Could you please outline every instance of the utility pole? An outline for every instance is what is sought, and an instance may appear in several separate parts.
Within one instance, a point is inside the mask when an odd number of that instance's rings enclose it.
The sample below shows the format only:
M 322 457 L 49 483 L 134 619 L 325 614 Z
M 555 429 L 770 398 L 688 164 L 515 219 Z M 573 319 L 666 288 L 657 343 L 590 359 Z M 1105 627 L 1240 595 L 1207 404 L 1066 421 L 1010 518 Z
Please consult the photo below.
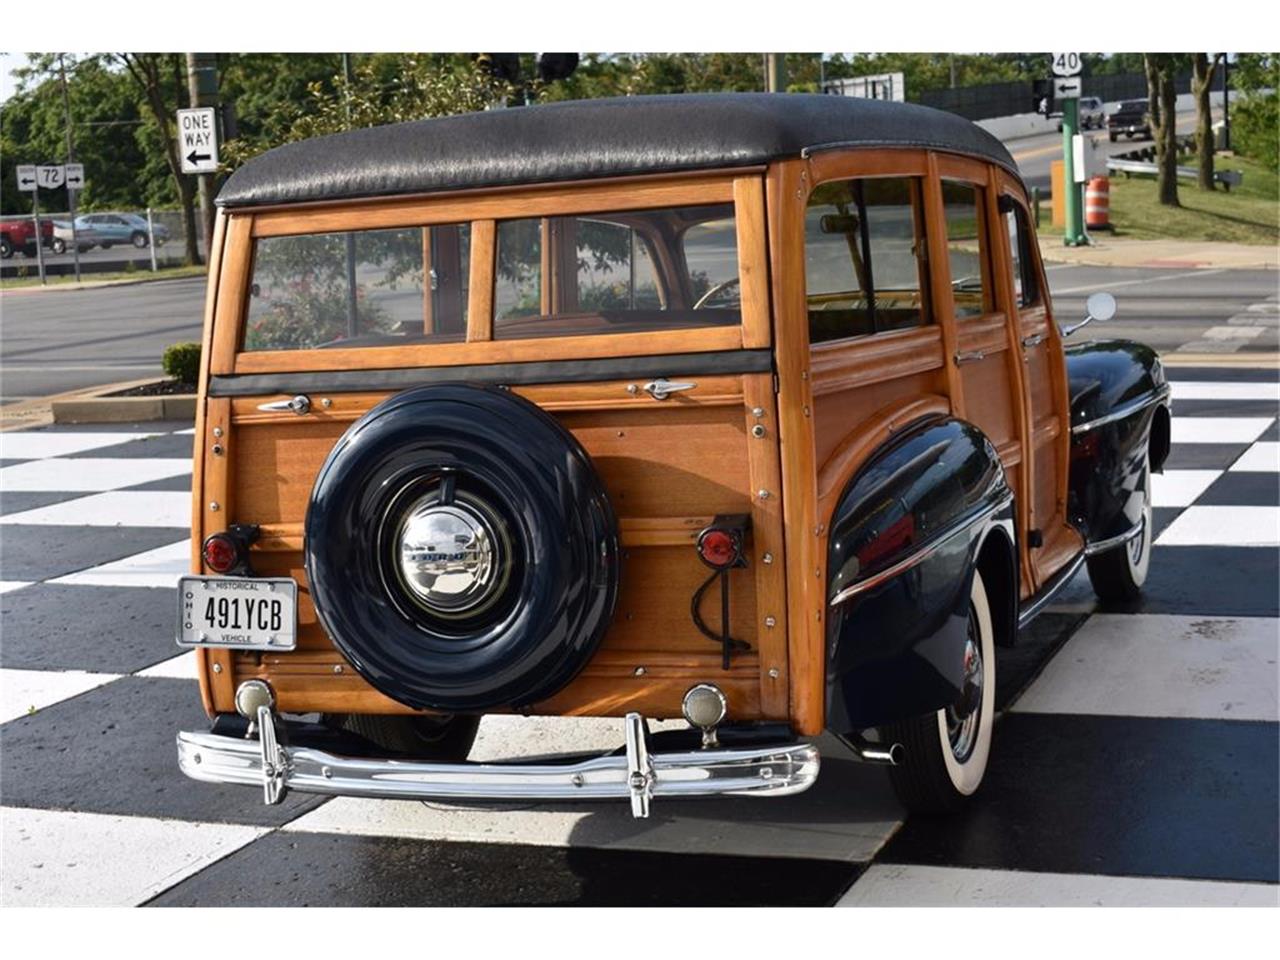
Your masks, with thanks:
M 1223 151 L 1231 150 L 1229 109 L 1229 96 L 1230 92 L 1229 79 L 1229 54 L 1224 53 L 1222 68 L 1223 110 Z
M 217 107 L 219 98 L 216 54 L 202 53 L 186 53 L 188 88 L 191 107 Z M 196 174 L 200 209 L 200 221 L 203 235 L 206 261 L 211 250 L 215 217 L 214 194 L 214 173 Z
M 75 162 L 70 107 L 64 55 L 59 53 L 58 57 L 65 121 L 66 153 L 68 164 Z M 77 284 L 81 282 L 80 253 L 76 229 L 77 205 L 77 191 L 72 189 L 68 183 L 67 188 L 69 215 L 71 224 L 74 270 Z M 41 238 L 37 236 L 38 246 Z
M 786 87 L 785 64 L 785 54 L 779 53 L 765 53 L 765 76 L 767 92 L 784 92 Z

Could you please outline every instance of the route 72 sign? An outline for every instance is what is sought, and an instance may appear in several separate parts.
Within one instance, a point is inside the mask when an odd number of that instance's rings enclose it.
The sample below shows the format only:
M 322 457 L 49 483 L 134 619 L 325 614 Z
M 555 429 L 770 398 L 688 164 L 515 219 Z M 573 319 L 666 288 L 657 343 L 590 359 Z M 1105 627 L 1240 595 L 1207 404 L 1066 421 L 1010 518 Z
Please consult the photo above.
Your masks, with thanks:
M 1060 77 L 1073 77 L 1081 74 L 1082 64 L 1081 54 L 1074 53 L 1051 53 L 1051 67 L 1053 75 Z
M 211 107 L 177 110 L 178 141 L 182 172 L 192 174 L 215 173 L 219 164 L 215 109 Z

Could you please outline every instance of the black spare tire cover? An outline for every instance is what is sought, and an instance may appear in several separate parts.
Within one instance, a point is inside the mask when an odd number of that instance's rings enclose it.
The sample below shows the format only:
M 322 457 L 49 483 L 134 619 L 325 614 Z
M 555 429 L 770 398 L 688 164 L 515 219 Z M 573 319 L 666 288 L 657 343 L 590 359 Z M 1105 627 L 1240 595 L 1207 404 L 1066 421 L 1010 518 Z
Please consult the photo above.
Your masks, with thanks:
M 618 581 L 619 544 L 616 518 L 591 460 L 572 435 L 537 406 L 500 388 L 438 383 L 401 392 L 378 405 L 349 428 L 325 460 L 316 480 L 306 518 L 305 562 L 310 591 L 320 621 L 340 651 L 376 689 L 409 706 L 461 713 L 530 705 L 551 696 L 572 679 L 594 652 L 613 615 Z

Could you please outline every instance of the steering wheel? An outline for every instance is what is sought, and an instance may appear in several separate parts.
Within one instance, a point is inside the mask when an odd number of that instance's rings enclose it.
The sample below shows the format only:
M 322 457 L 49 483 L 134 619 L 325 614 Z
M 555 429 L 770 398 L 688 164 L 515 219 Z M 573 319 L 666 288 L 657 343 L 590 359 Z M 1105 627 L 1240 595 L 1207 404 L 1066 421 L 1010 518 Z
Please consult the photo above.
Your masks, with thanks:
M 695 302 L 692 308 L 694 310 L 702 309 L 707 303 L 719 294 L 730 288 L 739 284 L 740 277 L 736 276 L 716 284 L 709 289 Z

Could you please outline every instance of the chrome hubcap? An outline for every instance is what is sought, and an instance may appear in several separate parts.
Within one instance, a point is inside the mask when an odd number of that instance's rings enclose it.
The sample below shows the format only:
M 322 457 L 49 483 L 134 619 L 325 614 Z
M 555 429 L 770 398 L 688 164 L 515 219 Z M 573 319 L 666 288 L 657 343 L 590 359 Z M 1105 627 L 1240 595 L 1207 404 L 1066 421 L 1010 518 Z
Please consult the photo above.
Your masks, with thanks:
M 416 602 L 438 616 L 460 616 L 475 613 L 498 595 L 501 563 L 498 554 L 498 537 L 488 517 L 461 497 L 442 504 L 439 492 L 415 502 L 405 515 L 397 535 L 398 568 L 403 582 Z
M 953 755 L 960 763 L 968 759 L 976 742 L 983 692 L 983 659 L 974 616 L 971 611 L 969 619 L 969 632 L 964 651 L 964 677 L 962 694 L 956 704 L 946 708 L 946 721 L 949 744 Z

